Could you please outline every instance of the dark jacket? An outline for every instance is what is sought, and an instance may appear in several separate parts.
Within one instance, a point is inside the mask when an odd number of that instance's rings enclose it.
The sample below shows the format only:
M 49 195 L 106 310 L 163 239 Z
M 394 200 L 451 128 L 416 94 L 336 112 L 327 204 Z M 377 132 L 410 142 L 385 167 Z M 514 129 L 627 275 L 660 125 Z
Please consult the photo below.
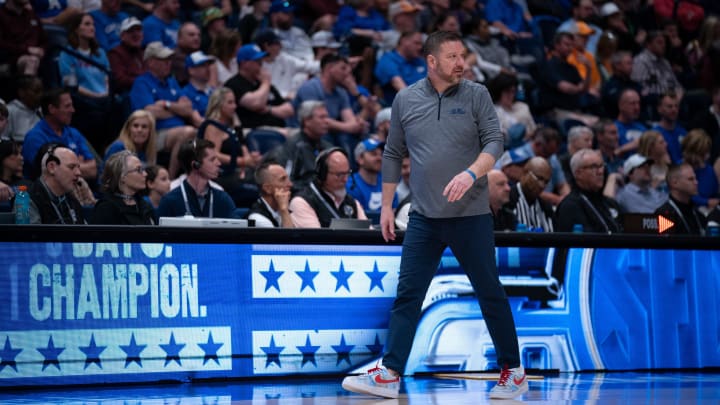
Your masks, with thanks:
M 658 208 L 655 213 L 663 216 L 673 222 L 674 226 L 668 229 L 664 234 L 677 234 L 700 235 L 704 235 L 707 220 L 703 214 L 695 207 L 693 203 L 687 204 L 678 201 L 671 196 L 667 202 Z
M 358 218 L 357 203 L 353 197 L 347 194 L 339 207 L 335 209 L 335 203 L 329 196 L 322 192 L 318 186 L 313 183 L 314 187 L 308 187 L 300 192 L 298 196 L 306 200 L 314 210 L 318 217 L 321 227 L 325 228 L 329 227 L 332 218 Z
M 74 197 L 71 193 L 58 197 L 51 194 L 40 178 L 34 182 L 30 188 L 29 193 L 32 202 L 37 209 L 40 217 L 41 224 L 86 224 L 83 214 L 83 210 L 81 205 Z
M 565 197 L 557 207 L 556 216 L 556 231 L 561 232 L 572 232 L 575 224 L 581 224 L 584 232 L 607 233 L 618 233 L 622 232 L 622 226 L 620 220 L 621 208 L 616 201 L 601 194 L 601 192 L 593 193 L 582 191 L 576 187 Z
M 122 198 L 114 195 L 106 195 L 96 203 L 91 217 L 89 223 L 94 224 L 119 225 L 155 225 L 157 222 L 155 216 L 155 211 L 149 203 L 139 196 L 135 198 L 136 205 L 128 205 L 124 203 Z

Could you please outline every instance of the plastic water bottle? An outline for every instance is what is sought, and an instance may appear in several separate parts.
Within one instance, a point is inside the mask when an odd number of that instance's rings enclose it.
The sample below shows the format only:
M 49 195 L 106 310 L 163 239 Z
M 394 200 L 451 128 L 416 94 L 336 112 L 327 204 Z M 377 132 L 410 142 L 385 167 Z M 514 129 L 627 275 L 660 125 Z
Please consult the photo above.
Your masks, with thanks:
M 22 185 L 18 187 L 18 191 L 15 196 L 14 206 L 15 216 L 15 224 L 30 224 L 30 215 L 29 211 L 30 207 L 30 199 L 29 195 L 27 191 L 27 186 Z
M 517 101 L 525 101 L 525 91 L 522 82 L 519 82 L 517 86 L 516 93 L 515 97 Z

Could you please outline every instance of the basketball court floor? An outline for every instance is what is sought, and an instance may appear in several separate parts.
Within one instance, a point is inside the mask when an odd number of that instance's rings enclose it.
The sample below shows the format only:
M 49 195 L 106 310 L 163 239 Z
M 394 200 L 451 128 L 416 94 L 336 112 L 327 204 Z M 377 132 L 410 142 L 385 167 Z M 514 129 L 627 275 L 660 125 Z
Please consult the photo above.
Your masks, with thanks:
M 404 379 L 399 400 L 384 400 L 347 392 L 340 387 L 341 378 L 251 380 L 155 384 L 150 385 L 73 387 L 25 390 L 19 389 L 4 389 L 0 394 L 0 404 L 130 404 L 134 405 L 161 404 L 243 405 L 248 404 L 340 404 L 353 405 L 376 404 L 439 404 L 444 405 L 483 404 L 720 404 L 720 372 L 677 372 L 655 373 L 624 372 L 620 373 L 583 373 L 550 375 L 530 380 L 529 392 L 513 400 L 489 400 L 487 392 L 495 382 L 477 374 L 460 374 L 449 376 L 424 376 Z

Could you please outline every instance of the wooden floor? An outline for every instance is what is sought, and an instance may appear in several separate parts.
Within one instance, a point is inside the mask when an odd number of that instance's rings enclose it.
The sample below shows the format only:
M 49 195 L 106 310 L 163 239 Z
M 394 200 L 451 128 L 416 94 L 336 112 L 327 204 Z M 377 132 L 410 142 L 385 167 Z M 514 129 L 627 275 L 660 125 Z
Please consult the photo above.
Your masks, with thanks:
M 339 379 L 303 379 L 256 381 L 241 381 L 125 386 L 32 390 L 0 390 L 0 404 L 130 404 L 134 405 L 165 404 L 205 404 L 212 405 L 235 404 L 344 404 L 352 405 L 371 404 L 446 404 L 451 405 L 472 404 L 720 404 L 720 373 L 648 373 L 562 374 L 529 381 L 530 391 L 515 400 L 490 400 L 486 394 L 495 382 L 477 379 L 424 377 L 405 379 L 399 400 L 384 400 L 346 392 L 341 388 Z

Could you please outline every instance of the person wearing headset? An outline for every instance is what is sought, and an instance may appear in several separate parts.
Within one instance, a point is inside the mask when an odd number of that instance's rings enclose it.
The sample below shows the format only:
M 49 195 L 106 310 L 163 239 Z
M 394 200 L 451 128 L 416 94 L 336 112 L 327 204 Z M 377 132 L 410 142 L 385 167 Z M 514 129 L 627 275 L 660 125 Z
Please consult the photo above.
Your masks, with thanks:
M 187 174 L 187 178 L 177 187 L 164 196 L 161 200 L 157 212 L 159 217 L 170 217 L 187 216 L 217 218 L 238 218 L 235 205 L 230 195 L 223 191 L 210 186 L 210 181 L 217 179 L 220 174 L 220 162 L 213 143 L 203 139 L 195 139 L 181 145 L 178 155 L 180 164 Z
M 29 192 L 31 200 L 29 212 L 30 212 L 30 224 L 86 224 L 81 204 L 72 194 L 81 178 L 80 161 L 75 153 L 70 149 L 64 146 L 55 144 L 47 146 L 40 163 L 41 169 L 41 175 L 31 186 Z
M 298 228 L 327 228 L 333 218 L 345 218 L 368 219 L 360 203 L 347 193 L 345 185 L 351 172 L 347 155 L 343 148 L 334 147 L 322 151 L 317 157 L 315 163 L 315 180 L 293 197 L 289 207 L 294 225 Z

